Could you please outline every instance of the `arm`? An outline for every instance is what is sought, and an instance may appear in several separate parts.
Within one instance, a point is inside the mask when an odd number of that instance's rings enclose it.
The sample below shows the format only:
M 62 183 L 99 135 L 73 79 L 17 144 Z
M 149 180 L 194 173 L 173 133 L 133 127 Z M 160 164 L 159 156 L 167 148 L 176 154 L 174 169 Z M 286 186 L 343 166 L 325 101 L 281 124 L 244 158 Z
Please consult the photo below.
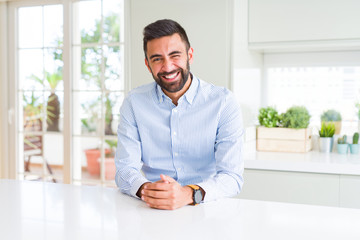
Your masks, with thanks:
M 244 168 L 244 162 L 242 156 L 242 140 L 243 130 L 241 113 L 240 108 L 233 95 L 231 93 L 227 98 L 221 111 L 214 148 L 216 164 L 216 176 L 198 184 L 206 193 L 204 200 L 205 202 L 221 198 L 234 196 L 240 192 L 243 184 L 243 178 L 242 176 Z
M 115 158 L 116 170 L 116 176 L 115 180 L 117 185 L 123 193 L 136 197 L 136 194 L 141 186 L 146 182 L 150 182 L 142 175 L 141 170 L 142 165 L 141 156 L 141 143 L 135 118 L 132 108 L 131 103 L 129 98 L 126 98 L 120 110 L 120 120 L 117 133 L 118 133 L 118 144 Z

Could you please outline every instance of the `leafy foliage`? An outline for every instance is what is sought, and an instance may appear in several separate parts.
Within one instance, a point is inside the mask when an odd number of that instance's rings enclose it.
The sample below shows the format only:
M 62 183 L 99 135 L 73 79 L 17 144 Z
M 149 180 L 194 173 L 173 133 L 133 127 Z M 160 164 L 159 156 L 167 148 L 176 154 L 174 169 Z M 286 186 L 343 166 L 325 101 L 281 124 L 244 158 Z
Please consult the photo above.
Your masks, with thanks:
M 355 106 L 358 110 L 358 118 L 360 121 L 360 103 L 356 103 Z
M 353 144 L 358 144 L 359 138 L 359 134 L 357 131 L 355 134 L 354 132 L 353 139 Z
M 342 119 L 341 114 L 337 111 L 333 109 L 332 109 L 325 111 L 321 116 L 321 121 L 327 121 L 325 122 L 336 121 L 341 121 Z
M 321 130 L 319 132 L 320 137 L 333 137 L 333 136 L 335 133 L 335 124 L 331 122 L 325 123 L 327 122 L 322 122 L 321 126 Z
M 278 113 L 276 109 L 272 107 L 268 107 L 264 108 L 261 108 L 259 111 L 258 119 L 261 126 L 269 127 L 269 128 L 273 127 L 277 127 L 279 123 L 279 117 Z
M 307 128 L 309 124 L 310 118 L 311 117 L 308 111 L 305 107 L 301 106 L 293 106 L 286 111 L 286 113 L 282 114 L 281 113 L 280 119 L 281 125 L 286 128 L 292 128 L 296 129 Z

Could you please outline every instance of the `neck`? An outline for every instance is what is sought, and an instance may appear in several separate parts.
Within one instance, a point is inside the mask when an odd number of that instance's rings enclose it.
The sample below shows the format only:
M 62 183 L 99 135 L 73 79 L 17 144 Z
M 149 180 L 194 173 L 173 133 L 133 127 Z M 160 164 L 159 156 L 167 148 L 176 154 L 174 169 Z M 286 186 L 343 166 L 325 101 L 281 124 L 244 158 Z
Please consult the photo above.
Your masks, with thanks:
M 192 81 L 191 74 L 189 74 L 188 80 L 186 82 L 184 86 L 180 91 L 176 92 L 169 92 L 163 89 L 162 89 L 165 94 L 172 100 L 173 104 L 178 105 L 178 101 L 181 96 L 188 90 L 190 86 Z

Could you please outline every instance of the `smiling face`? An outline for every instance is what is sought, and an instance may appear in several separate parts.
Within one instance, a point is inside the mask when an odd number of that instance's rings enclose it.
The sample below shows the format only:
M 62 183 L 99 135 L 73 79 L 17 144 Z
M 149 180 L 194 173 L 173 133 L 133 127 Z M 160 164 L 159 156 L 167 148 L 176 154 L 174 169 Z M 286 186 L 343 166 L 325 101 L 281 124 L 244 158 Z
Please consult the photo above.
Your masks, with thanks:
M 186 46 L 180 37 L 176 32 L 175 34 L 151 40 L 147 44 L 147 51 L 145 63 L 154 79 L 166 93 L 179 93 L 182 95 L 190 85 L 190 67 L 193 60 L 193 49 L 186 50 Z

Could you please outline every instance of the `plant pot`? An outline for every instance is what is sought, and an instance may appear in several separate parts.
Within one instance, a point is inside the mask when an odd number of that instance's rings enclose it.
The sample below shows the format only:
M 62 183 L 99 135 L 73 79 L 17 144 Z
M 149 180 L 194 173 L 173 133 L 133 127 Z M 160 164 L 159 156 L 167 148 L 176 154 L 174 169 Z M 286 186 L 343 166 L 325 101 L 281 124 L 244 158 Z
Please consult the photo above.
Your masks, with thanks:
M 87 159 L 87 169 L 89 174 L 92 175 L 99 176 L 100 174 L 100 165 L 98 159 L 100 158 L 101 154 L 99 149 L 88 149 L 84 151 Z
M 87 169 L 89 174 L 92 175 L 96 176 L 100 176 L 100 160 L 101 154 L 100 149 L 88 149 L 84 151 L 87 159 Z M 109 154 L 111 152 L 110 149 L 105 149 L 105 154 Z
M 105 179 L 108 180 L 114 180 L 115 178 L 116 169 L 115 164 L 114 158 L 105 158 Z
M 320 137 L 319 140 L 319 146 L 320 152 L 328 153 L 332 152 L 333 144 L 333 138 L 331 137 Z
M 351 154 L 359 154 L 360 145 L 358 144 L 350 144 L 350 150 Z
M 348 148 L 348 144 L 338 144 L 337 147 L 337 152 L 340 154 L 347 154 L 349 146 Z

